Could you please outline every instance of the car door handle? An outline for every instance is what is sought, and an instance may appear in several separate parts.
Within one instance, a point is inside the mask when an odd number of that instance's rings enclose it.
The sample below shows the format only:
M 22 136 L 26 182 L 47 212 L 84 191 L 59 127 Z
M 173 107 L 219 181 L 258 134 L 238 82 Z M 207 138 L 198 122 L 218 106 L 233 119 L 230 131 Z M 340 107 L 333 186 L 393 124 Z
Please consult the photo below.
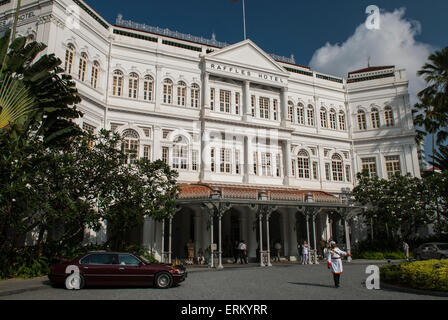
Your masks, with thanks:
M 87 270 L 88 268 L 89 267 L 84 267 L 82 268 Z
M 124 267 L 120 267 L 119 270 L 125 270 L 125 268 Z

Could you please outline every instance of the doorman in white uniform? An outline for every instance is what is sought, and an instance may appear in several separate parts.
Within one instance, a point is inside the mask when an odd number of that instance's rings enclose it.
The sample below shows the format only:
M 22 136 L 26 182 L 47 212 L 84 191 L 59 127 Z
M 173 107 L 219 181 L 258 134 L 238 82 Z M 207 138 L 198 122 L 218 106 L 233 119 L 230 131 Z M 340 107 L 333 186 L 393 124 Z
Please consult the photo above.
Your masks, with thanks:
M 330 241 L 330 247 L 327 254 L 328 268 L 332 270 L 335 286 L 337 289 L 339 286 L 340 278 L 340 274 L 343 273 L 342 257 L 349 256 L 350 256 L 350 253 L 345 252 L 339 249 L 334 241 Z

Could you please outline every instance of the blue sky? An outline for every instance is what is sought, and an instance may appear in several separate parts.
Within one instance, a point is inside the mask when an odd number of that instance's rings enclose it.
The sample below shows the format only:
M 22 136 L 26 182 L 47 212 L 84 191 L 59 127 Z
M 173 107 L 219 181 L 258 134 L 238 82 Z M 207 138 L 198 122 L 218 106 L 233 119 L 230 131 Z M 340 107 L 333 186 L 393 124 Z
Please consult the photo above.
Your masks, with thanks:
M 428 55 L 435 50 L 443 48 L 448 45 L 447 37 L 448 23 L 446 16 L 448 9 L 448 0 L 409 1 L 387 0 L 343 0 L 339 1 L 329 0 L 300 1 L 284 0 L 245 0 L 247 36 L 268 53 L 274 53 L 288 57 L 293 53 L 297 64 L 310 66 L 315 70 L 345 77 L 347 72 L 367 65 L 367 57 L 371 55 L 372 65 L 387 65 L 392 64 L 407 69 L 410 86 L 411 102 L 416 102 L 416 93 L 422 89 L 425 83 L 414 74 L 425 62 Z M 209 38 L 214 32 L 218 41 L 233 43 L 243 40 L 242 0 L 235 1 L 229 0 L 179 0 L 149 1 L 87 0 L 88 4 L 110 23 L 114 23 L 118 13 L 122 13 L 124 19 L 166 28 L 176 31 Z M 374 4 L 381 8 L 382 30 L 374 32 L 361 27 L 367 19 L 365 11 L 368 6 Z M 425 148 L 429 153 L 431 143 L 428 141 Z
M 293 52 L 297 63 L 308 65 L 314 52 L 327 42 L 340 43 L 349 37 L 357 26 L 366 20 L 365 8 L 372 3 L 390 12 L 397 8 L 406 7 L 406 18 L 419 21 L 422 26 L 422 32 L 416 39 L 440 48 L 447 45 L 447 41 L 448 20 L 446 16 L 448 9 L 448 1 L 444 0 L 413 1 L 379 0 L 305 1 L 279 0 L 246 0 L 246 12 L 247 36 L 266 51 L 288 56 Z M 230 0 L 180 0 L 148 1 L 88 0 L 87 2 L 109 22 L 113 24 L 118 13 L 123 13 L 123 18 L 209 38 L 214 31 L 218 40 L 233 43 L 243 39 L 242 10 L 241 0 L 234 2 Z

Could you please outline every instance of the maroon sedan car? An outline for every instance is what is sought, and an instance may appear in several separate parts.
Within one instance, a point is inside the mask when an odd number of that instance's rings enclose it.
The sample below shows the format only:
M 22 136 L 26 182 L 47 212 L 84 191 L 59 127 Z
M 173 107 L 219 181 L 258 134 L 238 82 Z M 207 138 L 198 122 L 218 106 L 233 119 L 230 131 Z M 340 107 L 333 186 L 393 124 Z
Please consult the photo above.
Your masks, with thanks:
M 150 263 L 142 257 L 130 253 L 118 252 L 90 252 L 71 261 L 64 263 L 59 263 L 52 265 L 49 276 L 51 283 L 57 285 L 63 284 L 69 289 L 80 289 L 86 285 L 93 286 L 154 286 L 160 288 L 168 288 L 185 280 L 187 273 L 185 269 L 182 265 L 173 266 L 168 264 L 156 263 Z

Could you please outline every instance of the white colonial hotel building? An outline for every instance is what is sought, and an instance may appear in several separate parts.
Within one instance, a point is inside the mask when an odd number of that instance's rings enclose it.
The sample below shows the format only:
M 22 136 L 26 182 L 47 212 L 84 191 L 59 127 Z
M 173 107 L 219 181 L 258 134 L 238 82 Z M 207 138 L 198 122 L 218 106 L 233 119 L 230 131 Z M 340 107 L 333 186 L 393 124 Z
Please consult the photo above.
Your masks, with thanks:
M 60 56 L 67 72 L 75 79 L 82 101 L 78 107 L 85 115 L 78 122 L 82 128 L 96 132 L 101 128 L 111 129 L 125 136 L 127 148 L 137 150 L 139 156 L 152 160 L 162 159 L 180 172 L 178 180 L 182 190 L 179 201 L 179 210 L 173 218 L 163 222 L 148 221 L 132 237 L 153 251 L 156 256 L 168 259 L 185 256 L 184 246 L 190 238 L 194 241 L 196 251 L 216 242 L 220 258 L 230 256 L 234 240 L 247 240 L 249 257 L 259 257 L 261 237 L 263 257 L 276 241 L 282 244 L 284 257 L 297 256 L 297 243 L 309 240 L 313 248 L 319 248 L 319 241 L 335 238 L 342 244 L 351 237 L 351 244 L 367 236 L 367 229 L 340 198 L 343 188 L 353 188 L 356 174 L 364 168 L 384 179 L 397 172 L 420 177 L 420 172 L 405 70 L 398 70 L 393 66 L 371 67 L 349 73 L 347 78 L 323 74 L 295 64 L 294 59 L 268 54 L 250 40 L 229 44 L 184 34 L 128 21 L 119 16 L 115 25 L 109 24 L 83 0 L 23 0 L 17 34 L 48 44 L 47 52 Z M 0 31 L 4 32 L 11 24 L 16 1 L 0 1 Z M 91 232 L 89 241 L 100 241 L 104 235 Z

